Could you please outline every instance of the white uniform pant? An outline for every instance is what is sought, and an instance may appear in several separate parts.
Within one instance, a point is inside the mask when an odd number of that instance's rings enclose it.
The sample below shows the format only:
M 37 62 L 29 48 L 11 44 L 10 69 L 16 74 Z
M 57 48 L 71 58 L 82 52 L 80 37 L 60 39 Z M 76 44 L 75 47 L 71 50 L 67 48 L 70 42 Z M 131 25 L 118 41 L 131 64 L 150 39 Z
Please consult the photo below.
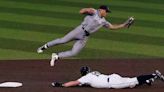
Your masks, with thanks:
M 121 77 L 121 76 L 117 74 L 113 74 L 109 76 L 110 80 L 109 78 L 109 88 L 113 88 L 117 89 L 124 88 L 131 88 L 135 87 L 138 83 L 138 81 L 136 77 L 132 78 L 126 77 Z

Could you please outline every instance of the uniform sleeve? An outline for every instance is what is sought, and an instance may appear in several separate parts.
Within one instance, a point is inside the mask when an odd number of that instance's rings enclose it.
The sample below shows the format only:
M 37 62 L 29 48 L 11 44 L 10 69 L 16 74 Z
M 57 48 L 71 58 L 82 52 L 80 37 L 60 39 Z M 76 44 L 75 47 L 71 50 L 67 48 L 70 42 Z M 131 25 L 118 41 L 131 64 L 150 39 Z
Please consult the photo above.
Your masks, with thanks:
M 86 76 L 84 76 L 77 80 L 82 84 L 89 84 L 90 78 L 87 74 Z
M 91 13 L 85 13 L 86 15 L 93 16 L 97 14 L 97 10 L 96 9 L 92 9 L 96 12 L 89 14 Z
M 103 24 L 103 27 L 108 28 L 110 27 L 108 26 L 112 24 L 111 23 L 105 20 Z

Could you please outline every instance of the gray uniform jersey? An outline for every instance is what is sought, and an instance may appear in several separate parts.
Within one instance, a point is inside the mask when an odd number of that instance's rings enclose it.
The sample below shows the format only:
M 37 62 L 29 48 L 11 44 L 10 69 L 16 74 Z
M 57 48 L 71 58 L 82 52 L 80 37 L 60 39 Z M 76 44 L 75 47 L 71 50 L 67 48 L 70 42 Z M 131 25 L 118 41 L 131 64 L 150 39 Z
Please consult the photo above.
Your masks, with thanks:
M 88 38 L 87 33 L 90 34 L 95 32 L 100 28 L 103 26 L 105 27 L 109 25 L 110 23 L 105 20 L 106 19 L 102 17 L 102 19 L 99 15 L 99 11 L 97 10 L 95 10 L 95 13 L 91 15 L 88 15 L 86 16 L 81 24 L 62 38 L 59 38 L 54 40 L 47 43 L 48 48 L 49 47 L 60 44 L 66 43 L 70 41 L 74 40 L 75 42 L 72 49 L 67 51 L 61 52 L 58 53 L 59 58 L 61 58 L 73 56 L 79 53 L 81 50 L 86 44 Z
M 94 33 L 95 32 L 100 28 L 103 26 L 105 27 L 110 24 L 108 21 L 106 21 L 104 17 L 101 18 L 99 14 L 99 13 L 98 9 L 95 13 L 96 14 L 86 16 L 84 19 L 84 20 L 81 25 L 85 28 L 84 29 L 90 33 Z

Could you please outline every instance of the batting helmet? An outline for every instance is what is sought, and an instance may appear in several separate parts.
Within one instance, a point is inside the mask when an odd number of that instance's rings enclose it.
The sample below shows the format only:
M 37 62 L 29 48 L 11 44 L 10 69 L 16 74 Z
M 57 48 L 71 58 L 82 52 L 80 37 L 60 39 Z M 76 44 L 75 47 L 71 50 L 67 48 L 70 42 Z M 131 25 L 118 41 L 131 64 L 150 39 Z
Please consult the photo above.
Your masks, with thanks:
M 86 66 L 83 67 L 82 66 L 80 70 L 81 76 L 84 76 L 90 72 L 90 68 Z

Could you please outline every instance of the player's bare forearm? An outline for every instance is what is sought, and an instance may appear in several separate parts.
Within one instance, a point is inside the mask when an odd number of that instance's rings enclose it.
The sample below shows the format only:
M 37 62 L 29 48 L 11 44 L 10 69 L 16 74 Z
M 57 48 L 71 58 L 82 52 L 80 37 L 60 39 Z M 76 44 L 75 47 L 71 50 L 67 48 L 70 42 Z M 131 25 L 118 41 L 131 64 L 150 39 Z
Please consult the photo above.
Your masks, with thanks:
M 66 87 L 70 87 L 79 85 L 81 83 L 78 81 L 72 81 L 65 83 L 61 86 Z
M 114 30 L 118 29 L 125 28 L 125 24 L 114 24 L 112 25 L 111 26 L 110 24 L 109 29 Z
M 129 19 L 124 22 L 125 23 L 119 24 L 110 24 L 106 27 L 113 30 L 124 28 L 129 28 L 134 22 L 134 18 L 133 17 L 129 17 L 131 18 L 127 18 Z

